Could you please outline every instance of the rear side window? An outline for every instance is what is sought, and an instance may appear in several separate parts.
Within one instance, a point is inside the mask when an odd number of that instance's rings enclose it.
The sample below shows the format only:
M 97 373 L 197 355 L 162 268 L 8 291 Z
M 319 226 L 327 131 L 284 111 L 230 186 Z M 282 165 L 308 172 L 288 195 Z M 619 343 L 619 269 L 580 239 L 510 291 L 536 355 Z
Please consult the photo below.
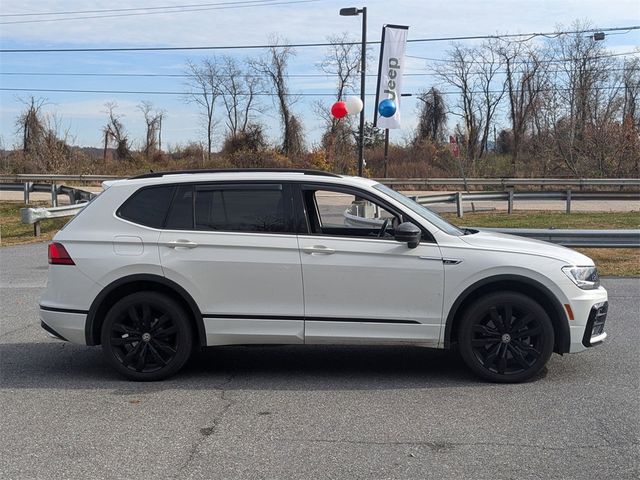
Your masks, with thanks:
M 285 203 L 285 196 L 281 185 L 257 185 L 249 187 L 236 187 L 232 186 L 222 187 L 204 186 L 196 188 L 195 207 L 195 226 L 196 230 L 286 233 L 293 231 Z
M 158 187 L 148 187 L 137 191 L 118 209 L 117 214 L 120 217 L 138 224 L 154 228 L 160 228 L 163 226 L 175 187 L 171 186 L 162 186 Z

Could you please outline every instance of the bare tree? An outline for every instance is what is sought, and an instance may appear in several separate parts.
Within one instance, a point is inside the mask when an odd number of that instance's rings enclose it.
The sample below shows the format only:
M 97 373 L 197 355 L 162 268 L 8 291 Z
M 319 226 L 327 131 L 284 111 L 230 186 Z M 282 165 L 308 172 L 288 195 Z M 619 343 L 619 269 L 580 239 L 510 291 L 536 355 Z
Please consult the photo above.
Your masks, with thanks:
M 533 121 L 533 116 L 539 104 L 544 91 L 547 87 L 546 72 L 548 63 L 541 61 L 540 52 L 528 45 L 519 42 L 502 45 L 497 51 L 501 58 L 505 72 L 505 80 L 504 84 L 507 96 L 511 126 L 511 158 L 512 175 L 516 175 L 517 171 L 518 158 L 521 152 L 523 140 L 526 132 L 527 125 Z
M 447 120 L 447 108 L 443 96 L 439 90 L 432 86 L 428 91 L 424 91 L 418 95 L 417 99 L 422 102 L 420 106 L 418 115 L 419 119 L 416 135 L 414 142 L 418 142 L 427 139 L 433 142 L 439 142 L 444 140 Z
M 43 141 L 46 131 L 45 120 L 42 116 L 42 108 L 46 103 L 46 99 L 32 97 L 21 100 L 26 108 L 24 112 L 19 115 L 16 121 L 17 130 L 22 140 L 22 149 L 24 153 L 36 153 L 41 145 Z
M 162 152 L 162 125 L 164 118 L 166 114 L 166 110 L 162 109 L 157 112 L 158 128 L 158 150 Z
M 151 154 L 158 148 L 160 135 L 159 133 L 161 126 L 161 121 L 163 113 L 155 111 L 153 111 L 153 103 L 146 101 L 142 101 L 138 106 L 138 108 L 143 115 L 146 127 L 146 133 L 144 147 L 145 156 L 148 160 Z
M 245 134 L 251 122 L 252 113 L 259 111 L 257 96 L 262 92 L 260 78 L 243 69 L 240 63 L 232 57 L 224 56 L 221 60 L 222 67 L 221 76 L 218 82 L 220 94 L 226 115 L 226 125 L 230 136 L 234 139 L 240 134 Z
M 322 72 L 335 78 L 335 99 L 344 99 L 345 91 L 354 88 L 361 64 L 361 47 L 354 44 L 347 31 L 343 33 L 327 37 L 329 45 L 322 60 L 318 63 L 317 68 Z M 322 101 L 316 101 L 313 108 L 325 125 L 325 130 L 321 139 L 321 144 L 327 155 L 328 161 L 339 171 L 345 171 L 349 168 L 344 157 L 350 156 L 353 152 L 357 137 L 352 124 L 352 117 L 348 116 L 341 119 L 337 119 L 331 115 L 329 105 Z
M 625 60 L 623 68 L 624 98 L 623 109 L 623 120 L 629 118 L 634 127 L 640 130 L 640 101 L 640 58 L 636 56 Z
M 624 61 L 623 79 L 624 87 L 624 100 L 622 110 L 623 133 L 625 142 L 625 148 L 632 159 L 632 165 L 633 171 L 636 176 L 640 175 L 640 142 L 639 138 L 640 126 L 640 60 L 637 56 Z M 617 174 L 620 174 L 622 170 L 622 155 L 617 170 Z
M 187 86 L 189 89 L 186 100 L 201 107 L 207 135 L 207 159 L 211 161 L 214 128 L 216 124 L 214 115 L 217 101 L 221 94 L 220 75 L 218 59 L 214 57 L 204 59 L 198 64 L 188 59 L 186 73 L 188 77 Z
M 448 61 L 444 64 L 437 67 L 437 74 L 443 82 L 459 90 L 460 95 L 456 110 L 451 110 L 451 113 L 462 118 L 461 136 L 464 141 L 465 160 L 472 173 L 475 169 L 475 163 L 479 156 L 480 150 L 480 138 L 483 127 L 482 109 L 479 107 L 478 88 L 478 81 L 474 70 L 475 58 L 477 54 L 476 50 L 472 48 L 466 48 L 456 44 L 448 53 Z
M 326 39 L 330 45 L 327 49 L 326 53 L 319 65 L 319 69 L 325 73 L 336 77 L 336 98 L 341 99 L 344 95 L 346 89 L 354 88 L 359 71 L 361 60 L 361 46 L 353 44 L 348 32 L 343 32 L 342 34 L 330 36 Z
M 304 152 L 304 144 L 302 134 L 301 124 L 294 116 L 291 110 L 291 105 L 295 99 L 290 95 L 287 80 L 287 69 L 289 61 L 296 53 L 291 47 L 283 46 L 278 38 L 272 38 L 270 48 L 265 56 L 250 61 L 250 66 L 255 73 L 266 77 L 267 90 L 272 93 L 281 117 L 283 128 L 282 152 L 287 156 L 291 156 Z
M 500 55 L 498 54 L 495 41 L 488 41 L 476 50 L 476 57 L 478 66 L 477 71 L 477 84 L 480 91 L 480 115 L 482 119 L 482 132 L 480 140 L 479 157 L 488 151 L 488 142 L 496 111 L 505 91 L 503 81 L 498 81 L 497 77 L 502 66 Z
M 590 155 L 583 149 L 585 136 L 593 113 L 595 93 L 608 78 L 611 67 L 612 58 L 607 56 L 602 42 L 596 41 L 584 32 L 591 26 L 577 21 L 572 28 L 580 33 L 558 37 L 553 44 L 560 69 L 554 77 L 554 90 L 556 110 L 560 115 L 554 127 L 554 135 L 558 151 L 569 169 L 576 175 L 581 175 L 588 166 L 583 164 Z
M 116 149 L 116 157 L 121 160 L 130 158 L 130 148 L 126 130 L 121 120 L 122 116 L 115 112 L 117 106 L 117 102 L 109 102 L 104 105 L 107 109 L 106 112 L 108 116 L 108 123 L 103 127 L 104 143 L 103 159 L 106 160 L 107 150 L 110 144 L 114 145 Z
M 31 97 L 19 100 L 25 105 L 24 111 L 18 115 L 16 120 L 17 132 L 21 140 L 23 158 L 34 162 L 38 169 L 48 172 L 58 172 L 68 165 L 71 155 L 69 127 L 64 127 L 62 117 L 54 113 L 50 114 L 43 112 L 43 107 L 46 103 L 46 99 Z

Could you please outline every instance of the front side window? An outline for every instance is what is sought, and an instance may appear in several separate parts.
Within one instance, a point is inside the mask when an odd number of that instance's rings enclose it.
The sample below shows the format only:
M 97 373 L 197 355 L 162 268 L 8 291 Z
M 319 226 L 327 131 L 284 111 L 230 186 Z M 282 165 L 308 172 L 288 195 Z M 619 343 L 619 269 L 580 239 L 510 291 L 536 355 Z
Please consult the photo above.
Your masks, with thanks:
M 316 189 L 305 189 L 303 192 L 311 233 L 323 235 L 360 237 L 381 238 L 393 238 L 394 227 L 399 224 L 399 217 L 378 204 L 358 196 L 356 193 L 349 193 L 345 191 Z
M 451 235 L 461 236 L 465 234 L 465 232 L 459 228 L 451 224 L 434 212 L 426 207 L 398 192 L 382 184 L 377 184 L 372 187 L 386 194 L 410 209 L 414 212 L 434 225 L 441 230 Z
M 292 226 L 288 218 L 284 192 L 281 185 L 269 186 L 257 185 L 253 187 L 232 187 L 226 186 L 222 188 L 211 186 L 196 187 L 195 194 L 195 230 L 221 231 L 254 232 L 285 233 L 292 232 Z

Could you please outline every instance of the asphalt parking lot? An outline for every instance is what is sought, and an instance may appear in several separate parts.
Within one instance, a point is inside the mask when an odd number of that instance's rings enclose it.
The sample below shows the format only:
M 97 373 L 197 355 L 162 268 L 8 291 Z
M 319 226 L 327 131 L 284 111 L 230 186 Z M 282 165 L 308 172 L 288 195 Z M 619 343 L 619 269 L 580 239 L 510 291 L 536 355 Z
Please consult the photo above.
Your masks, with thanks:
M 37 299 L 46 281 L 46 244 L 0 248 L 0 477 L 4 479 L 51 478 L 261 478 L 357 479 L 361 478 L 460 479 L 637 479 L 640 475 L 640 279 L 603 279 L 610 295 L 607 344 L 579 355 L 553 356 L 545 372 L 536 381 L 519 385 L 484 384 L 469 373 L 454 354 L 409 347 L 230 347 L 212 349 L 195 357 L 180 375 L 162 383 L 133 383 L 121 379 L 104 362 L 99 348 L 76 346 L 48 338 L 38 325 Z

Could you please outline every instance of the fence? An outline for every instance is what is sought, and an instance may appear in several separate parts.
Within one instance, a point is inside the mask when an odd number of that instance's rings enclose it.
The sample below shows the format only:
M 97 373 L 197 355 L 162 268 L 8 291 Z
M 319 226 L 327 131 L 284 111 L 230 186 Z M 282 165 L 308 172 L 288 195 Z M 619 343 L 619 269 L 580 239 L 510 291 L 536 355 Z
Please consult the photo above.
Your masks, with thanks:
M 477 230 L 511 234 L 550 242 L 570 247 L 624 248 L 640 248 L 640 230 L 592 230 L 546 229 L 496 228 L 485 228 L 469 227 Z M 34 224 L 34 236 L 40 236 L 40 221 L 45 219 L 62 217 L 75 215 L 84 208 L 85 204 L 79 204 L 52 208 L 25 208 L 21 209 L 22 224 Z M 355 226 L 367 226 L 378 227 L 382 224 L 382 220 L 365 218 L 359 215 L 357 209 L 347 209 L 344 213 L 346 223 Z
M 466 178 L 378 178 L 374 180 L 389 186 L 401 186 L 424 187 L 443 186 L 484 187 L 500 187 L 504 190 L 518 186 L 532 186 L 549 187 L 553 186 L 576 187 L 580 189 L 587 187 L 603 186 L 612 187 L 640 187 L 640 179 L 636 178 L 610 178 L 606 179 L 596 178 Z
M 548 178 L 472 178 L 466 179 L 456 178 L 404 179 L 388 178 L 377 180 L 388 185 L 429 186 L 464 185 L 471 186 L 498 186 L 509 190 L 494 192 L 458 192 L 450 194 L 418 196 L 413 198 L 422 205 L 441 203 L 455 203 L 458 216 L 464 216 L 463 201 L 506 201 L 508 212 L 512 213 L 515 200 L 561 200 L 566 202 L 566 212 L 570 214 L 572 201 L 581 200 L 640 200 L 640 194 L 636 192 L 621 191 L 615 192 L 552 191 L 542 192 L 518 192 L 511 189 L 516 186 L 576 186 L 580 188 L 591 186 L 640 187 L 640 179 L 570 179 Z M 0 190 L 24 191 L 25 204 L 29 202 L 29 192 L 36 191 L 51 192 L 53 208 L 22 209 L 22 221 L 26 224 L 34 224 L 34 235 L 40 235 L 40 220 L 74 215 L 85 206 L 77 203 L 90 200 L 95 194 L 77 188 L 59 185 L 60 182 L 99 182 L 121 178 L 114 176 L 88 175 L 16 174 L 14 175 L 0 175 Z M 541 239 L 568 246 L 621 247 L 638 247 L 640 243 L 639 230 L 556 230 L 534 229 L 483 229 Z M 71 205 L 66 207 L 57 207 L 57 197 L 59 193 L 69 195 Z M 360 217 L 351 221 L 360 223 L 364 220 Z M 51 182 L 50 185 L 33 182 Z
M 506 178 L 377 178 L 373 179 L 389 186 L 403 185 L 416 187 L 447 186 L 498 187 L 505 189 L 518 186 L 556 186 L 577 187 L 581 188 L 597 186 L 620 187 L 640 187 L 640 178 Z M 54 183 L 72 182 L 76 183 L 95 182 L 119 179 L 123 177 L 104 175 L 68 175 L 46 174 L 2 174 L 0 178 L 0 183 L 23 183 L 27 182 Z
M 41 230 L 40 221 L 46 219 L 67 217 L 68 216 L 74 216 L 82 210 L 86 205 L 86 203 L 81 203 L 65 206 L 46 208 L 21 208 L 21 222 L 24 224 L 34 224 L 34 236 L 40 236 Z
M 569 247 L 602 248 L 640 248 L 640 229 L 591 230 L 579 229 L 540 229 L 504 228 L 465 227 L 474 230 L 487 231 L 515 235 L 549 242 Z M 364 210 L 361 205 L 354 204 L 343 212 L 346 224 L 355 227 L 361 227 L 380 228 L 385 219 L 373 218 L 366 218 L 361 215 Z
M 458 192 L 450 194 L 418 196 L 410 197 L 422 205 L 427 205 L 443 203 L 455 203 L 457 216 L 461 218 L 464 214 L 463 201 L 477 202 L 486 201 L 506 201 L 508 213 L 512 214 L 515 200 L 560 200 L 565 201 L 566 205 L 565 211 L 568 215 L 571 211 L 571 207 L 572 201 L 585 200 L 597 200 L 601 201 L 614 200 L 640 201 L 640 193 L 636 192 L 573 192 L 573 190 L 545 192 L 517 192 L 513 190 L 503 192 Z
M 24 204 L 30 204 L 30 192 L 42 192 L 51 194 L 51 203 L 52 207 L 58 207 L 58 194 L 68 195 L 70 204 L 89 201 L 96 194 L 78 188 L 65 186 L 54 183 L 48 184 L 44 184 L 28 182 L 22 183 L 0 183 L 0 191 L 23 191 Z

